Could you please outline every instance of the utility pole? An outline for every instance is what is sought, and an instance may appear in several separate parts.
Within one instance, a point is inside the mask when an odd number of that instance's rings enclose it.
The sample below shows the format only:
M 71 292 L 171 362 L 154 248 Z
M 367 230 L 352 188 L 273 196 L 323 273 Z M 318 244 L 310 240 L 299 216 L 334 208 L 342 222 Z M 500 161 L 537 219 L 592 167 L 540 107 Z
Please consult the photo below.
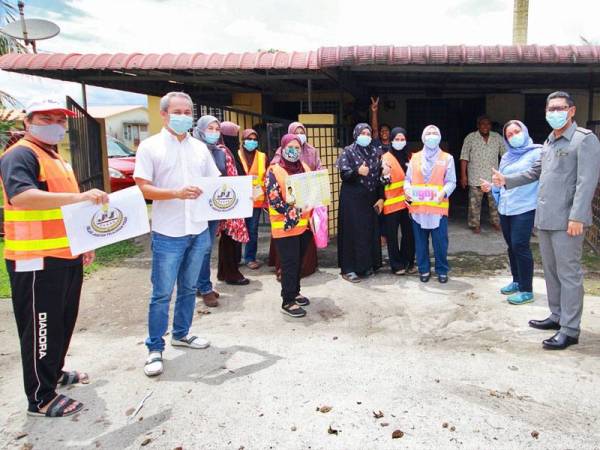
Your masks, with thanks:
M 529 0 L 514 0 L 513 21 L 513 45 L 517 45 L 519 44 L 523 45 L 527 44 L 528 20 Z

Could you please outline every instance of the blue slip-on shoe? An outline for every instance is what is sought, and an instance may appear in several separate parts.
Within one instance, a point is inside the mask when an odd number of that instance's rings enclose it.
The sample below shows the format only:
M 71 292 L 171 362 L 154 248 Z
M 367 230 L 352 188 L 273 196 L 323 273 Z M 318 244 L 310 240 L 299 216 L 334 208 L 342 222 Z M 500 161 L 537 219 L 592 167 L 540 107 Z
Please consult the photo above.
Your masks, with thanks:
M 503 295 L 509 295 L 514 294 L 519 292 L 519 284 L 515 282 L 512 282 L 507 285 L 501 288 L 500 291 Z
M 514 305 L 519 305 L 529 303 L 534 301 L 534 298 L 533 293 L 529 292 L 519 292 L 517 293 L 512 295 L 507 298 L 508 302 Z

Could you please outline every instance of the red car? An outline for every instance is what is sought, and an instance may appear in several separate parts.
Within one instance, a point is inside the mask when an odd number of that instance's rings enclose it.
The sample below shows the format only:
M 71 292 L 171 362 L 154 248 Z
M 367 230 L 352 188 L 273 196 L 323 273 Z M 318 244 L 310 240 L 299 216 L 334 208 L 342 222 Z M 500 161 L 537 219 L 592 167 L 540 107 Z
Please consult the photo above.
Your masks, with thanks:
M 107 135 L 107 148 L 109 167 L 109 172 L 111 188 L 111 192 L 113 192 L 135 185 L 133 174 L 135 166 L 135 153 L 123 143 L 115 138 Z

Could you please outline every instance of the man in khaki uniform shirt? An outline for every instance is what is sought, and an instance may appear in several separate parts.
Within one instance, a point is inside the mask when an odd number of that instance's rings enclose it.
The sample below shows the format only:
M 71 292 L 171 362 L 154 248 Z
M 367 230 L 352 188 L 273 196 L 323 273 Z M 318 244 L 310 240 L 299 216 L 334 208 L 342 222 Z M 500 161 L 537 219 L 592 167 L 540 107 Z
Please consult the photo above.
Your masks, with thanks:
M 509 189 L 539 180 L 538 202 L 536 211 L 535 224 L 539 231 L 539 240 L 550 311 L 550 316 L 543 320 L 529 320 L 529 326 L 544 330 L 558 330 L 554 336 L 542 342 L 545 349 L 563 349 L 578 342 L 584 294 L 581 260 L 585 228 L 592 224 L 592 212 L 591 205 L 598 182 L 600 169 L 600 141 L 590 130 L 578 127 L 574 120 L 576 108 L 570 95 L 559 91 L 549 95 L 546 105 L 546 119 L 553 129 L 545 143 L 540 160 L 529 170 L 519 174 L 504 176 L 495 170 L 493 180 L 497 186 L 505 185 Z
M 475 234 L 480 234 L 481 207 L 484 195 L 487 195 L 488 206 L 491 225 L 496 231 L 500 231 L 499 218 L 494 198 L 490 193 L 484 194 L 481 188 L 481 179 L 488 179 L 493 169 L 498 169 L 499 159 L 505 152 L 504 142 L 499 134 L 491 130 L 491 119 L 485 115 L 479 117 L 477 121 L 478 130 L 470 133 L 465 137 L 460 158 L 460 169 L 461 173 L 460 184 L 463 189 L 469 188 L 468 226 L 472 229 Z

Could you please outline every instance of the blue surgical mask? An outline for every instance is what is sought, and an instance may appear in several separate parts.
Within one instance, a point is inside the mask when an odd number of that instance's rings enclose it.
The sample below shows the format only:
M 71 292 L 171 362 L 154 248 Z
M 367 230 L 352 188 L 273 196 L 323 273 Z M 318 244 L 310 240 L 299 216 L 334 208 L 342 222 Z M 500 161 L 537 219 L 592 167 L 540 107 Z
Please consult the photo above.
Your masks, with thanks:
M 425 146 L 431 149 L 434 149 L 438 147 L 440 142 L 441 142 L 441 136 L 437 135 L 426 135 L 424 141 Z
M 294 147 L 287 147 L 283 149 L 282 154 L 283 158 L 290 162 L 297 162 L 299 159 L 299 151 Z
M 369 146 L 372 140 L 371 136 L 363 135 L 359 135 L 356 139 L 356 143 L 360 146 L 365 147 Z
M 546 120 L 550 126 L 554 129 L 559 129 L 563 128 L 566 124 L 568 120 L 568 111 L 552 111 L 546 113 Z
M 406 145 L 406 141 L 397 141 L 393 140 L 391 144 L 394 149 L 399 151 L 403 149 Z
M 307 142 L 307 138 L 306 134 L 297 134 L 296 136 L 299 140 L 301 144 L 302 145 L 303 145 Z
M 33 125 L 29 125 L 28 130 L 30 134 L 40 141 L 45 143 L 49 145 L 55 145 L 62 141 L 66 133 L 66 129 L 62 125 L 58 124 L 44 125 Z
M 258 142 L 254 140 L 244 140 L 244 148 L 249 151 L 253 151 L 257 149 L 258 145 Z
M 209 144 L 216 144 L 219 140 L 220 136 L 220 132 L 208 132 L 208 131 L 204 133 L 204 135 L 205 141 Z
M 169 114 L 169 128 L 173 131 L 178 135 L 181 135 L 187 132 L 193 125 L 193 118 L 190 116 L 182 114 Z
M 512 136 L 508 140 L 509 144 L 514 148 L 519 148 L 523 146 L 525 142 L 525 135 L 521 132 Z

